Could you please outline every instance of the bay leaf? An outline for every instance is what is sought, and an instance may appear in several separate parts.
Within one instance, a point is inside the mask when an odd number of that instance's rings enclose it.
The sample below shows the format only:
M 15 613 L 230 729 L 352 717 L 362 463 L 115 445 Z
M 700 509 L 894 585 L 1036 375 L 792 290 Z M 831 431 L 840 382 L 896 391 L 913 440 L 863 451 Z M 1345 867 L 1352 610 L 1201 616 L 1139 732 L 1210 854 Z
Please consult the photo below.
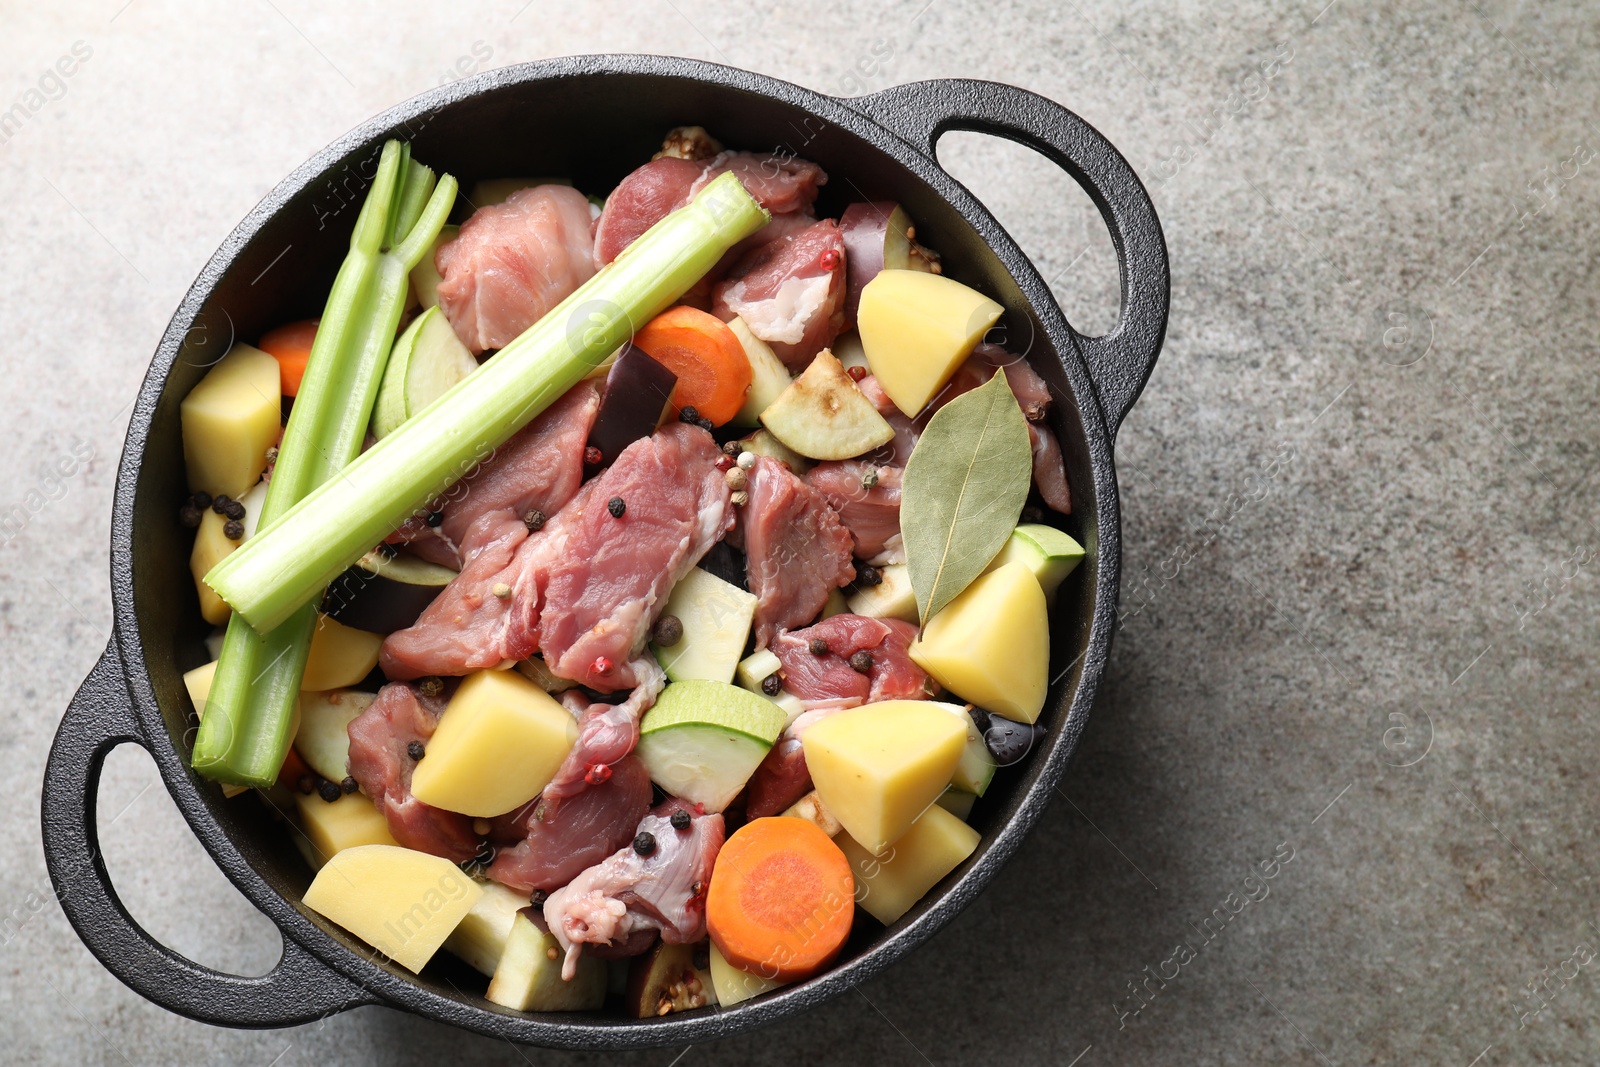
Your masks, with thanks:
M 901 530 L 909 573 L 922 625 L 976 579 L 1000 551 L 1020 517 L 1031 483 L 1032 456 L 1027 425 L 1004 373 L 996 372 L 988 383 L 953 399 L 932 416 L 908 460 L 902 482 Z

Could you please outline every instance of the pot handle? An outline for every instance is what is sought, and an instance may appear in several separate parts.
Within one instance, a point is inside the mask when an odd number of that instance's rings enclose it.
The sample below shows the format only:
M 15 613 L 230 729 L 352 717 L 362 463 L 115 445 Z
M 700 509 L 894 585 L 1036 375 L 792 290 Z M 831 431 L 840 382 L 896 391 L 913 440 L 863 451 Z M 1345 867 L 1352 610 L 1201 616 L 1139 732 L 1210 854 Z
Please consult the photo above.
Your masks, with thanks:
M 1100 400 L 1108 429 L 1113 435 L 1147 382 L 1164 339 L 1170 303 L 1170 270 L 1163 233 L 1149 195 L 1123 156 L 1083 118 L 1048 98 L 1011 85 L 971 79 L 942 79 L 906 84 L 843 102 L 875 120 L 936 161 L 935 143 L 946 131 L 963 130 L 1007 138 L 1036 150 L 1072 176 L 1097 205 L 1109 231 L 1118 259 L 1122 307 L 1116 327 L 1101 337 L 1089 337 L 1073 331 Z
M 379 999 L 332 971 L 289 937 L 283 937 L 283 957 L 268 975 L 244 978 L 212 970 L 179 956 L 152 938 L 125 909 L 111 884 L 99 848 L 96 822 L 99 779 L 106 756 L 121 743 L 146 744 L 136 721 L 115 636 L 68 706 L 52 745 L 42 792 L 42 834 L 46 861 L 56 897 L 84 944 L 116 977 L 140 995 L 171 1011 L 212 1024 L 257 1028 L 282 1027 L 314 1020 Z

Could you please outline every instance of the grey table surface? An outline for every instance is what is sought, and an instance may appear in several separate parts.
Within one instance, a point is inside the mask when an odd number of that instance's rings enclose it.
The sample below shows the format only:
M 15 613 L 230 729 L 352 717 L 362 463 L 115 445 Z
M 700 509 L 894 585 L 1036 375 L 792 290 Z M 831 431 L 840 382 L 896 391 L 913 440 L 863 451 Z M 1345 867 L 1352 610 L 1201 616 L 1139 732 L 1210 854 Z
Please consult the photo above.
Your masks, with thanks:
M 0 742 L 17 793 L 0 822 L 0 1058 L 13 1063 L 884 1063 L 1575 1063 L 1596 1061 L 1596 726 L 1595 467 L 1600 444 L 1594 100 L 1600 95 L 1600 20 L 1584 5 L 1351 0 L 1288 5 L 894 0 L 885 4 L 493 3 L 327 5 L 284 0 L 193 7 L 159 0 L 5 4 L 0 109 L 24 102 L 27 120 L 0 139 L 0 228 L 10 284 L 0 311 L 0 363 L 12 411 L 0 447 L 0 606 L 9 725 Z M 959 75 L 1009 80 L 1065 102 L 1119 144 L 1153 191 L 1173 258 L 1173 308 L 1165 355 L 1117 442 L 1126 525 L 1125 615 L 1092 723 L 1054 803 L 1019 855 L 972 908 L 897 968 L 801 1019 L 717 1045 L 606 1057 L 521 1050 L 374 1007 L 287 1032 L 227 1032 L 168 1015 L 116 983 L 80 945 L 51 896 L 39 846 L 38 797 L 44 756 L 60 712 L 108 637 L 107 535 L 112 483 L 132 397 L 178 298 L 223 236 L 283 174 L 361 119 L 467 68 L 599 50 L 663 52 L 727 61 L 845 96 L 919 78 Z M 131 912 L 175 950 L 223 970 L 259 975 L 277 959 L 278 938 L 197 847 L 141 751 L 124 747 L 111 756 L 100 799 L 107 861 Z M 940 143 L 941 160 L 994 209 L 1038 263 L 1077 326 L 1096 333 L 1116 318 L 1112 247 L 1087 198 L 1042 159 L 1010 144 L 959 134 Z M 1217 907 L 1242 911 L 1208 940 L 1196 932 Z M 1292 855 L 1269 883 L 1244 880 L 1272 856 Z M 70 79 L 45 74 L 76 53 Z

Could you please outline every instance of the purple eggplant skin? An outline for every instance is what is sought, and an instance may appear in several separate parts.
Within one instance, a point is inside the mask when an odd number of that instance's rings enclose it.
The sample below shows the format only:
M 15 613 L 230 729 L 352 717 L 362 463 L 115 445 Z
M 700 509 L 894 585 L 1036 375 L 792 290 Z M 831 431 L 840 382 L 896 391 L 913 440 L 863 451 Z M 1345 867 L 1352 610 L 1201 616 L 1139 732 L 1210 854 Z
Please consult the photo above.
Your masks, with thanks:
M 345 625 L 370 632 L 387 634 L 411 626 L 454 575 L 448 568 L 425 562 L 403 553 L 391 559 L 369 553 L 332 582 L 325 592 L 320 611 Z
M 677 375 L 629 342 L 610 368 L 599 408 L 587 444 L 601 453 L 598 464 L 585 463 L 584 478 L 591 477 L 606 467 L 630 444 L 652 433 L 660 422 L 676 384 Z

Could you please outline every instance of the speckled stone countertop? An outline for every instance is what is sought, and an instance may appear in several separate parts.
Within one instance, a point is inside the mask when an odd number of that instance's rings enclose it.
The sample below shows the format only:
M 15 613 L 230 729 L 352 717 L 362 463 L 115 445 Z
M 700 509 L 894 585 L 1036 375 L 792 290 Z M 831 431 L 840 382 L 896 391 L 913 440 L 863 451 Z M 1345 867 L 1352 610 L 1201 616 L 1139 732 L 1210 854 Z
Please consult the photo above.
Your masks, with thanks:
M 1599 23 L 1583 5 L 1342 0 L 1291 5 L 897 0 L 888 4 L 498 3 L 324 5 L 295 0 L 216 4 L 97 0 L 8 10 L 0 55 L 0 239 L 9 259 L 0 353 L 12 413 L 0 449 L 0 607 L 9 726 L 0 742 L 18 794 L 0 824 L 0 1045 L 8 1062 L 38 1064 L 580 1063 L 1191 1064 L 1579 1063 L 1596 1059 L 1596 686 L 1596 462 L 1600 447 L 1597 280 Z M 809 1015 L 722 1044 L 617 1056 L 521 1050 L 374 1007 L 290 1031 L 227 1032 L 169 1015 L 120 986 L 80 945 L 51 896 L 38 841 L 39 776 L 57 718 L 109 635 L 107 544 L 112 481 L 131 402 L 164 325 L 196 272 L 227 232 L 278 179 L 348 127 L 458 71 L 605 50 L 666 52 L 732 63 L 844 96 L 930 76 L 977 76 L 1019 83 L 1076 109 L 1120 146 L 1152 190 L 1173 259 L 1173 310 L 1164 357 L 1118 440 L 1127 565 L 1122 624 L 1094 718 L 1057 798 L 1019 855 L 975 905 L 910 959 Z M 278 937 L 212 866 L 166 797 L 148 758 L 129 747 L 112 754 L 100 799 L 106 860 L 133 915 L 174 949 L 220 969 L 259 975 L 277 959 Z M 940 143 L 941 158 L 1015 233 L 1084 332 L 1103 331 L 1117 314 L 1111 245 L 1087 197 L 1023 148 L 962 133 Z

